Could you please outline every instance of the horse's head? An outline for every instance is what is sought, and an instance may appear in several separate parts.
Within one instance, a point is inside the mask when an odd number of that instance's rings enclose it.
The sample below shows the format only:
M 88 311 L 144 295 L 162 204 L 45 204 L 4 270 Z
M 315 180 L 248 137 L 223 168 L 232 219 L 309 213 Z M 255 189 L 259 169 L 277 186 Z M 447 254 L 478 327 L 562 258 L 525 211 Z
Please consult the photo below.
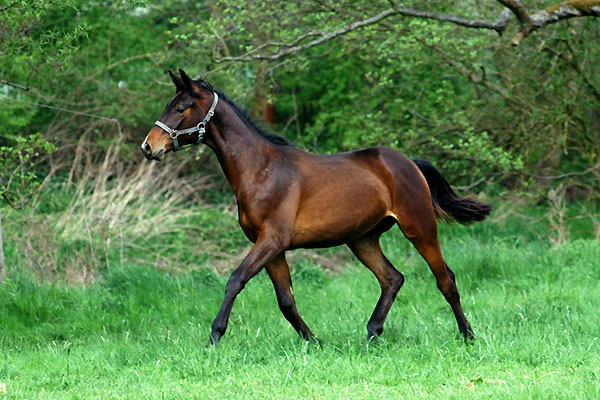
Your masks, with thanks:
M 184 71 L 180 69 L 180 77 L 175 76 L 171 71 L 167 71 L 176 87 L 176 95 L 167 105 L 160 118 L 151 129 L 141 146 L 144 156 L 148 159 L 162 160 L 168 151 L 177 151 L 180 147 L 190 144 L 197 144 L 201 142 L 204 129 L 213 113 L 219 98 L 207 88 L 202 87 L 186 75 Z

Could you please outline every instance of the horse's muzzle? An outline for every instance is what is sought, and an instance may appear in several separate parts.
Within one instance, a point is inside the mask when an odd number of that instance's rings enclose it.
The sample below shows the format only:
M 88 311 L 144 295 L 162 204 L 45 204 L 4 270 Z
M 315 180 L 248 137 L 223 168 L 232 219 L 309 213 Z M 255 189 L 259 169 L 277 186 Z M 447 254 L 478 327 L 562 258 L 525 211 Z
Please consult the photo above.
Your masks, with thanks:
M 164 149 L 161 149 L 157 154 L 153 156 L 151 146 L 146 142 L 144 142 L 141 146 L 141 150 L 144 155 L 146 159 L 150 160 L 154 159 L 159 161 L 162 160 L 164 153 Z
M 145 158 L 149 160 L 152 159 L 152 151 L 150 145 L 146 142 L 144 142 L 141 146 L 141 150 L 145 157 Z

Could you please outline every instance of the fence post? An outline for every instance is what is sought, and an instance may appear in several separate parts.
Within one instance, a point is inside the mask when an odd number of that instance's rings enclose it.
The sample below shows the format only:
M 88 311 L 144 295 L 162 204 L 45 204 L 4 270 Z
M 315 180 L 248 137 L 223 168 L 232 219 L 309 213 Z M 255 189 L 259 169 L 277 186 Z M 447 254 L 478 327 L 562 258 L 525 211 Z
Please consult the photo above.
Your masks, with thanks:
M 6 277 L 5 268 L 5 262 L 3 249 L 2 234 L 2 218 L 0 214 L 0 283 L 4 282 Z

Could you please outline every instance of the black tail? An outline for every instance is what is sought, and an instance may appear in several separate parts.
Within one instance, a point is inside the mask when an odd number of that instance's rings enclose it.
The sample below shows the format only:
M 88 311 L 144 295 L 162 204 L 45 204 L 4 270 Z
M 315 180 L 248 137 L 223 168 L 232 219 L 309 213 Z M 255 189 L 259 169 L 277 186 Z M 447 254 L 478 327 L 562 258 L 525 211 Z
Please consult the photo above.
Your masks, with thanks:
M 492 208 L 490 204 L 479 202 L 469 198 L 461 197 L 457 195 L 443 176 L 431 163 L 425 160 L 413 159 L 412 161 L 416 164 L 426 179 L 430 190 L 433 206 L 437 217 L 448 222 L 456 221 L 463 224 L 469 224 L 474 222 L 483 221 L 489 214 Z

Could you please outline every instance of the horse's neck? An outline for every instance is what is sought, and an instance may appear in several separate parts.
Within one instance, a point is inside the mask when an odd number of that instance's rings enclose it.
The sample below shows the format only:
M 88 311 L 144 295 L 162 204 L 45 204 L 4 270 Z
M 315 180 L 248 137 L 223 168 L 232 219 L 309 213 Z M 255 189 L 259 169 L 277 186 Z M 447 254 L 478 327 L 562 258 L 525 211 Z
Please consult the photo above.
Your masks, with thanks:
M 215 121 L 210 133 L 207 137 L 207 145 L 212 148 L 216 155 L 223 171 L 234 192 L 238 196 L 240 191 L 246 190 L 244 185 L 249 185 L 258 172 L 264 169 L 268 163 L 267 151 L 272 145 L 253 129 L 246 124 L 227 104 L 223 111 L 215 115 Z

